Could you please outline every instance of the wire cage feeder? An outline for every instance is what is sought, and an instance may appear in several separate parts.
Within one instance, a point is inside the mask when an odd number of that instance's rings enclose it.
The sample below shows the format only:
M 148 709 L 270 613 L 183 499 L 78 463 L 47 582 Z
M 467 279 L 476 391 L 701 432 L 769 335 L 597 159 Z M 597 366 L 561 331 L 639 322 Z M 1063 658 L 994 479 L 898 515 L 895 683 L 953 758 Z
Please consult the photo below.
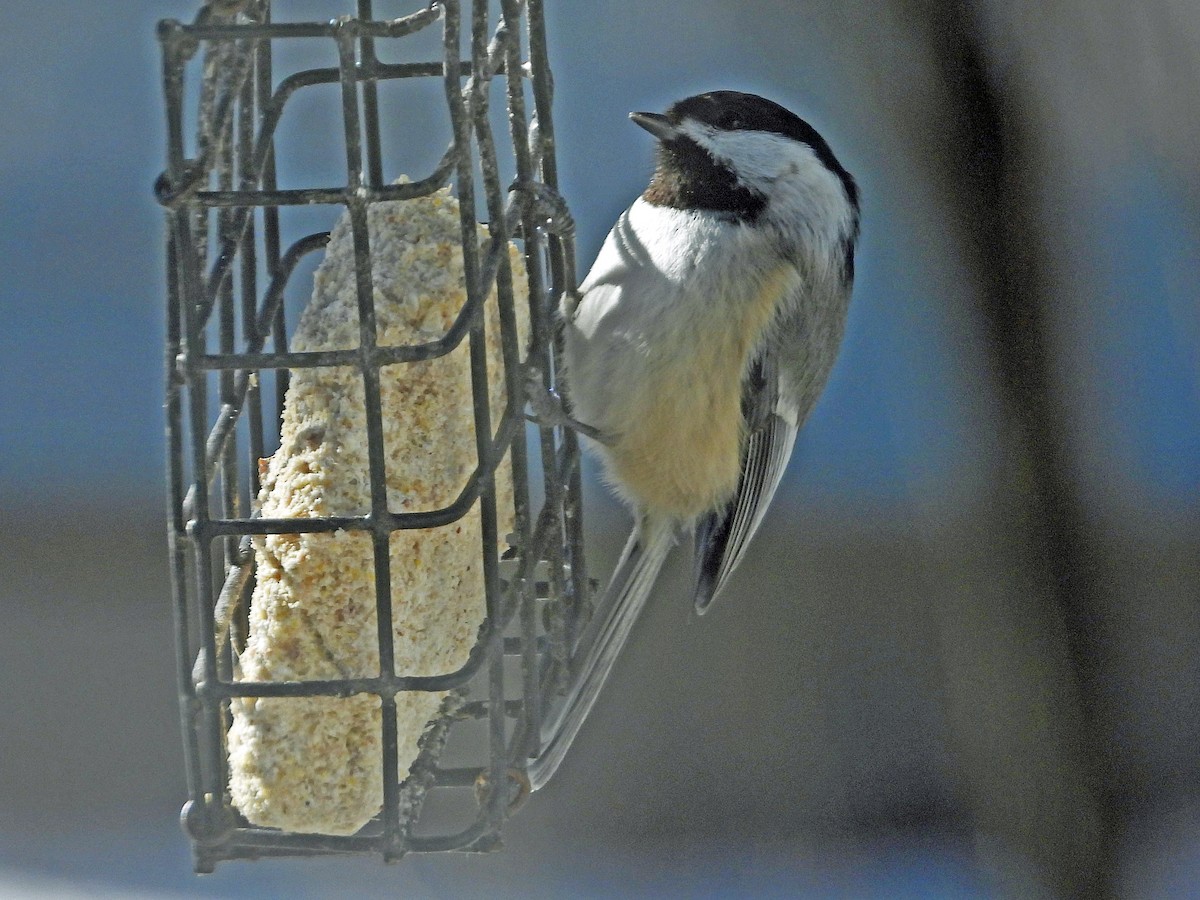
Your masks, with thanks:
M 441 0 L 395 19 L 376 16 L 371 0 L 358 0 L 347 14 L 327 22 L 274 22 L 268 0 L 215 0 L 203 6 L 193 24 L 165 21 L 159 25 L 168 129 L 167 164 L 154 189 L 166 212 L 169 523 L 182 724 L 189 797 L 182 814 L 200 873 L 227 859 L 372 852 L 391 862 L 407 853 L 498 848 L 504 821 L 528 792 L 527 764 L 539 754 L 540 724 L 570 677 L 573 644 L 590 611 L 583 553 L 577 440 L 567 429 L 544 427 L 529 437 L 523 417 L 525 377 L 536 370 L 550 386 L 556 354 L 549 312 L 556 297 L 575 286 L 570 229 L 547 229 L 545 213 L 509 182 L 556 188 L 550 76 L 541 0 Z M 230 803 L 228 738 L 232 704 L 243 698 L 342 698 L 365 694 L 380 698 L 382 802 L 376 817 L 354 834 L 297 833 L 253 825 Z M 252 536 L 340 531 L 364 533 L 372 543 L 379 674 L 324 680 L 246 681 L 236 676 L 256 574 Z M 272 519 L 261 514 L 259 463 L 277 447 L 290 372 L 332 366 L 350 367 L 362 381 L 369 455 L 369 508 L 362 515 Z M 396 531 L 446 525 L 470 510 L 479 511 L 486 617 L 465 667 L 433 676 L 394 671 L 389 539 Z M 463 345 L 469 353 L 477 464 L 455 502 L 441 509 L 412 512 L 389 510 L 380 402 L 381 368 L 437 358 Z M 368 213 L 373 204 L 428 195 L 451 183 L 460 205 L 462 258 L 467 300 L 454 325 L 435 341 L 392 347 L 377 342 Z M 361 344 L 354 350 L 291 350 L 284 295 L 304 259 L 325 249 L 329 232 L 307 233 L 284 247 L 281 220 L 291 208 L 318 206 L 350 218 Z M 397 79 L 424 79 L 440 85 L 453 140 L 432 172 L 405 183 L 385 183 L 387 129 L 380 107 L 380 88 Z M 342 132 L 312 138 L 344 145 L 346 183 L 332 187 L 279 187 L 276 136 L 297 98 L 319 85 L 338 85 Z M 506 403 L 501 417 L 490 416 L 482 304 L 494 289 L 501 311 L 528 304 L 528 355 L 520 362 L 513 315 L 501 313 Z M 395 696 L 408 691 L 448 691 L 453 699 L 426 728 L 408 778 L 399 779 Z M 281 46 L 305 39 L 335 53 L 336 65 L 278 73 Z M 495 470 L 512 461 L 514 532 L 498 535 Z M 441 30 L 440 60 L 383 62 L 403 54 L 406 41 Z M 512 236 L 522 241 L 529 296 L 514 296 L 507 249 Z M 443 764 L 443 749 L 460 729 L 471 733 L 466 762 Z M 488 103 L 492 86 L 502 86 L 508 134 L 498 135 Z M 489 239 L 479 244 L 476 205 L 485 208 Z M 431 825 L 426 816 L 438 796 L 451 797 Z

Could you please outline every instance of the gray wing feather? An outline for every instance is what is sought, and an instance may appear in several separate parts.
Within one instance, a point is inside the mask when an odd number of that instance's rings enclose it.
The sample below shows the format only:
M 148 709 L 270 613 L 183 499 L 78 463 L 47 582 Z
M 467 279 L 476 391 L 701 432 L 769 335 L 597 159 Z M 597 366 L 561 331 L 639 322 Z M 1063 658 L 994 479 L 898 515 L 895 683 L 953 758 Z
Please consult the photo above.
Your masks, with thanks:
M 696 530 L 695 607 L 698 614 L 704 614 L 741 561 L 774 496 L 788 464 L 798 430 L 795 420 L 771 410 L 758 428 L 751 432 L 747 441 L 739 484 L 734 496 L 723 510 L 712 513 L 699 523 Z

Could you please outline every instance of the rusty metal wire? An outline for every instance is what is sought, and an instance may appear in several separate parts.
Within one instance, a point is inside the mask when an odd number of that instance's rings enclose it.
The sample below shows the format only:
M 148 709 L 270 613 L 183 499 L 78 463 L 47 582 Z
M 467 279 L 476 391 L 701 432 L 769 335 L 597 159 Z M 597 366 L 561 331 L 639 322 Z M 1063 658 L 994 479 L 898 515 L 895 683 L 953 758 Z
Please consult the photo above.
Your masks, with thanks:
M 376 18 L 371 0 L 356 0 L 352 13 L 324 22 L 274 22 L 269 0 L 213 0 L 190 23 L 159 23 L 168 129 L 167 164 L 154 189 L 166 213 L 169 534 L 182 725 L 189 797 L 182 814 L 200 872 L 225 859 L 370 852 L 392 862 L 408 852 L 495 849 L 505 820 L 527 792 L 526 765 L 538 751 L 542 717 L 569 677 L 572 644 L 587 614 L 589 584 L 584 566 L 577 439 L 570 431 L 546 427 L 539 432 L 540 474 L 528 448 L 523 418 L 525 365 L 506 365 L 508 406 L 498 422 L 491 423 L 479 309 L 494 283 L 502 309 L 502 343 L 505 362 L 519 359 L 513 303 L 529 303 L 532 334 L 526 363 L 552 384 L 557 356 L 549 309 L 574 282 L 572 234 L 546 231 L 536 207 L 504 189 L 510 181 L 556 187 L 552 94 L 541 0 L 502 0 L 494 17 L 486 0 L 440 0 L 397 20 Z M 229 805 L 226 743 L 230 698 L 375 694 L 385 700 L 407 690 L 455 690 L 458 700 L 426 735 L 409 779 L 398 784 L 395 706 L 382 702 L 383 810 L 361 833 L 346 837 L 286 833 L 250 825 Z M 243 639 L 253 576 L 250 535 L 339 530 L 363 530 L 373 537 L 381 673 L 378 677 L 302 682 L 243 682 L 233 679 L 234 646 Z M 271 454 L 290 369 L 316 366 L 357 366 L 365 386 L 372 505 L 366 515 L 268 520 L 248 510 L 259 491 L 257 460 Z M 465 341 L 470 349 L 478 464 L 459 497 L 442 510 L 399 514 L 387 509 L 380 402 L 379 367 L 441 356 Z M 393 664 L 388 538 L 397 529 L 434 527 L 457 519 L 479 503 L 487 619 L 471 658 L 459 672 L 435 676 L 397 676 Z M 451 182 L 460 201 L 468 303 L 454 325 L 440 339 L 416 346 L 377 346 L 366 219 L 369 204 L 426 195 Z M 322 204 L 346 208 L 353 228 L 362 347 L 349 351 L 290 352 L 283 294 L 306 257 L 325 248 L 328 233 L 313 233 L 282 247 L 279 213 L 283 207 Z M 408 78 L 441 80 L 453 139 L 432 172 L 410 183 L 385 185 L 378 87 L 384 81 Z M 285 188 L 277 186 L 276 130 L 295 97 L 318 84 L 339 84 L 346 178 L 344 186 Z M 329 41 L 336 49 L 338 66 L 274 73 L 273 48 L 299 38 Z M 516 529 L 510 553 L 499 559 L 493 472 L 511 454 L 516 492 Z M 473 792 L 474 815 L 439 832 L 418 827 L 427 797 L 451 791 Z M 485 720 L 487 735 L 477 764 L 440 768 L 439 752 L 460 722 Z M 436 27 L 442 30 L 442 59 L 386 64 L 377 49 Z M 512 236 L 523 238 L 530 295 L 514 298 L 505 247 Z M 498 139 L 489 117 L 488 88 L 498 79 L 504 81 L 509 133 Z M 477 197 L 486 208 L 492 241 L 481 250 L 474 238 Z M 511 144 L 514 170 L 502 178 L 496 143 Z M 531 482 L 540 476 L 544 498 L 537 510 Z M 506 679 L 506 659 L 513 659 L 521 677 Z

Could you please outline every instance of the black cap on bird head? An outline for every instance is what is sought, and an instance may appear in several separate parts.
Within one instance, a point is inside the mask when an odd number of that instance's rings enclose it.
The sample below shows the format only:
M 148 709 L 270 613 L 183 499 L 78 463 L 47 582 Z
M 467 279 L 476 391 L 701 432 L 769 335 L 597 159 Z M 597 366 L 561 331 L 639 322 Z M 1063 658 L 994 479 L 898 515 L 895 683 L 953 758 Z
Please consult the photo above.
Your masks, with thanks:
M 753 221 L 762 211 L 768 201 L 762 192 L 742 182 L 728 160 L 718 159 L 696 139 L 696 126 L 716 132 L 745 131 L 778 135 L 801 143 L 809 147 L 818 160 L 841 180 L 851 204 L 857 209 L 857 189 L 853 178 L 840 164 L 824 139 L 808 122 L 777 103 L 754 94 L 732 91 L 713 91 L 692 96 L 676 102 L 663 114 L 644 112 L 632 112 L 629 118 L 659 140 L 656 170 L 653 179 L 644 196 L 647 202 L 658 205 L 723 212 L 738 220 Z

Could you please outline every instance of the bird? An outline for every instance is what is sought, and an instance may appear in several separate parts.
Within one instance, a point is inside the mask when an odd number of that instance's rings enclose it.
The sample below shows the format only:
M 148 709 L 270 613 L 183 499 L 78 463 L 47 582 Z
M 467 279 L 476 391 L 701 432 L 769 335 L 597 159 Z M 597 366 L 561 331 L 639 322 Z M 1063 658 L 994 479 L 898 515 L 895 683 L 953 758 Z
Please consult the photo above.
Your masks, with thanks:
M 693 605 L 702 616 L 728 585 L 780 484 L 798 432 L 824 389 L 842 342 L 853 281 L 861 205 L 856 182 L 814 127 L 779 103 L 751 93 L 722 90 L 688 96 L 660 113 L 632 112 L 629 118 L 656 139 L 655 170 L 644 192 L 618 217 L 579 290 L 564 294 L 559 309 L 563 339 L 563 379 L 568 409 L 559 410 L 600 458 L 606 480 L 633 511 L 636 523 L 594 617 L 580 640 L 577 676 L 559 710 L 541 725 L 542 750 L 528 769 L 534 790 L 545 784 L 557 769 L 601 690 L 680 532 L 694 532 Z

